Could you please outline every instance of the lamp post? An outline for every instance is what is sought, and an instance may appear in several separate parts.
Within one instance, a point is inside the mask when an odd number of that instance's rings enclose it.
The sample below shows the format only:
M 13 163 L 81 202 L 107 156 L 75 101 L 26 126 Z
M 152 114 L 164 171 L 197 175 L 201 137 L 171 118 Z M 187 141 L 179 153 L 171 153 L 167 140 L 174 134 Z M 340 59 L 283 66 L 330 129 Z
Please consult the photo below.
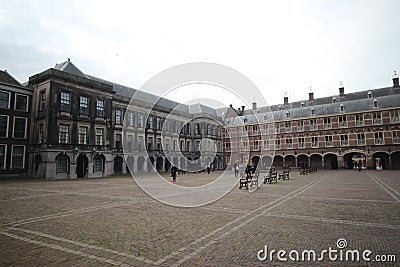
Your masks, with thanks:
M 93 147 L 91 152 L 92 156 L 93 159 L 94 155 L 98 152 L 97 151 L 96 147 Z
M 75 148 L 73 150 L 73 156 L 74 160 L 76 160 L 75 156 L 78 154 L 79 150 L 79 149 L 76 145 Z

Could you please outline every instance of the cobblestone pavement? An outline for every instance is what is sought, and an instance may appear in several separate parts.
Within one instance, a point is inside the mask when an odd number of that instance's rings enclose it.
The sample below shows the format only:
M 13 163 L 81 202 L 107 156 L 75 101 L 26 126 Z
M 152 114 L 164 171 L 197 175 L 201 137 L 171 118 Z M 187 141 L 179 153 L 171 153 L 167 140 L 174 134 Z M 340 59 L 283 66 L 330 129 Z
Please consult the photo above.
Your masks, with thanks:
M 141 191 L 132 178 L 127 176 L 99 179 L 65 180 L 59 181 L 14 180 L 0 181 L 0 266 L 306 266 L 399 266 L 400 256 L 400 171 L 322 171 L 307 175 L 300 175 L 293 169 L 290 179 L 273 184 L 263 184 L 253 194 L 237 186 L 228 194 L 216 202 L 197 208 L 178 208 L 159 203 Z M 371 259 L 378 255 L 389 257 L 395 254 L 397 262 L 358 261 L 330 260 L 327 253 L 322 261 L 301 261 L 303 250 L 315 250 L 317 258 L 321 256 L 321 251 L 330 248 L 338 250 L 337 255 L 346 255 L 347 250 L 372 250 Z M 179 175 L 177 185 L 201 186 L 222 174 L 214 171 L 210 176 L 205 173 Z M 262 257 L 265 246 L 270 250 L 285 250 L 288 261 L 279 261 L 275 252 L 272 263 L 269 258 L 261 262 L 257 256 Z M 340 239 L 346 239 L 347 246 L 339 250 L 336 243 Z M 297 256 L 292 250 L 299 250 L 299 263 L 289 259 Z

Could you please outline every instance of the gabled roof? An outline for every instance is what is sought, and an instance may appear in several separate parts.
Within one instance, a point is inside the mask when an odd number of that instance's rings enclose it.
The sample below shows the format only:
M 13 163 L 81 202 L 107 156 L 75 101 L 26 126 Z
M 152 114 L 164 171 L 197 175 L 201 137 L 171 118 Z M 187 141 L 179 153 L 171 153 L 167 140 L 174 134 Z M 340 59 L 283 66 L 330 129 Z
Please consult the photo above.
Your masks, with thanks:
M 22 86 L 19 82 L 6 71 L 1 71 L 0 69 L 0 82 L 6 84 L 16 86 Z
M 68 60 L 59 64 L 56 64 L 54 68 L 58 70 L 62 71 L 79 76 L 87 78 L 89 78 L 80 70 L 71 62 L 69 58 L 68 59 Z

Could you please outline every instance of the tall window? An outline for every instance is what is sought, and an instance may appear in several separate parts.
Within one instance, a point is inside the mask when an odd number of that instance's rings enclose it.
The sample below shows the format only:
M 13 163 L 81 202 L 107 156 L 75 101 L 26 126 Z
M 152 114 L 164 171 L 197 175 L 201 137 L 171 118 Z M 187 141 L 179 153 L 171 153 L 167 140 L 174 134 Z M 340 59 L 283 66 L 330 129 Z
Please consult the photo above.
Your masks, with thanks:
M 328 118 L 324 118 L 324 128 L 326 129 L 330 129 L 332 127 L 331 123 L 331 119 L 329 116 Z
M 2 145 L 4 144 L 0 145 L 0 169 L 5 169 L 5 165 L 6 161 L 5 162 L 6 156 L 6 145 Z
M 383 132 L 376 132 L 374 133 L 375 139 L 375 144 L 384 144 Z
M 70 93 L 66 92 L 61 92 L 60 99 L 60 111 L 69 112 L 70 110 Z
M 88 131 L 88 127 L 80 126 L 79 128 L 79 132 L 78 136 L 79 140 L 79 144 L 85 144 L 83 145 L 87 144 L 87 137 Z
M 317 136 L 313 136 L 312 138 L 311 136 L 311 147 L 314 148 L 318 148 L 319 144 L 318 143 L 318 138 Z
M 310 122 L 310 130 L 317 130 L 318 128 L 317 123 L 317 119 L 311 119 Z
M 127 120 L 128 126 L 132 126 L 133 128 L 134 124 L 133 114 L 134 116 L 133 112 L 129 111 L 127 114 Z
M 6 108 L 4 109 L 10 108 L 10 94 L 9 92 L 1 91 L 0 92 L 0 108 Z
M 348 146 L 348 135 L 340 135 L 341 142 L 341 146 Z
M 304 121 L 298 121 L 297 124 L 297 131 L 304 131 Z
M 269 140 L 268 139 L 264 139 L 263 142 L 263 149 L 266 150 L 269 148 Z M 229 144 L 229 148 L 230 148 L 230 143 L 229 142 L 226 144 Z M 228 148 L 228 145 L 226 145 L 227 146 Z
M 116 134 L 115 142 L 115 146 L 117 149 L 121 149 L 122 147 L 122 135 L 120 134 Z
M 207 135 L 210 135 L 210 126 L 211 125 L 207 124 Z
M 154 116 L 150 115 L 149 114 L 147 122 L 148 126 L 149 129 L 153 129 L 153 117 Z
M 277 139 L 275 141 L 275 149 L 280 149 L 281 147 L 280 141 L 281 140 Z
M 285 131 L 287 132 L 291 132 L 291 122 L 290 121 L 286 121 L 285 124 Z
M 161 130 L 161 118 L 157 117 L 156 120 L 156 128 L 157 130 Z
M 42 144 L 44 141 L 44 127 L 43 123 L 39 124 L 38 125 L 38 144 Z
M 330 147 L 333 146 L 333 136 L 331 135 L 327 136 L 325 136 L 325 145 L 326 147 Z
M 96 128 L 96 135 L 95 144 L 99 146 L 102 146 L 104 143 L 104 129 L 102 128 Z
M 275 133 L 280 133 L 280 127 L 279 123 L 275 123 L 274 125 L 274 129 Z
M 394 123 L 398 123 L 399 121 L 399 111 L 397 110 L 392 110 L 391 113 L 391 122 Z
M 39 96 L 39 111 L 44 111 L 46 107 L 46 91 L 42 90 L 44 91 L 40 91 Z
M 85 96 L 80 96 L 80 110 L 79 108 L 80 114 L 85 115 L 89 115 L 89 98 Z
M 286 148 L 290 149 L 293 148 L 293 147 L 292 139 L 291 138 L 287 138 L 286 141 Z
M 360 145 L 365 145 L 365 134 L 363 133 L 358 133 L 357 136 L 357 144 Z
M 144 128 L 144 118 L 142 113 L 139 113 L 138 116 L 138 127 L 140 128 Z
M 360 126 L 364 125 L 364 118 L 363 114 L 356 114 L 356 126 Z
M 99 117 L 104 117 L 104 101 L 102 100 L 97 100 L 96 103 L 96 116 Z
M 304 137 L 300 137 L 299 139 L 298 137 L 298 148 L 300 149 L 305 147 L 305 141 Z
M 199 124 L 195 124 L 195 135 L 200 135 L 200 125 Z
M 12 148 L 11 169 L 20 169 L 24 168 L 25 158 L 25 146 L 13 145 Z
M 59 127 L 59 143 L 64 144 L 69 143 L 69 125 L 65 124 L 60 124 Z
M 373 113 L 373 124 L 381 124 L 382 122 L 381 113 L 379 112 L 375 112 L 377 113 Z
M 347 121 L 346 116 L 339 116 L 339 127 L 347 127 Z
M 15 109 L 18 110 L 23 111 L 27 111 L 28 109 L 28 96 L 24 95 L 16 94 L 15 103 Z
M 393 136 L 393 143 L 397 143 L 396 144 L 400 143 L 400 131 L 394 131 L 392 132 Z
M 187 135 L 191 135 L 191 125 L 189 124 L 186 125 L 187 129 Z
M 16 138 L 26 138 L 26 132 L 27 122 L 27 118 L 24 118 L 14 117 L 14 126 L 13 137 Z
M 259 141 L 258 140 L 254 140 L 253 145 L 253 149 L 256 151 L 260 150 L 259 149 Z
M 98 155 L 94 157 L 93 173 L 94 172 L 103 172 L 103 158 L 100 156 Z
M 56 158 L 56 173 L 68 173 L 69 159 L 67 155 L 58 155 Z
M 115 123 L 119 125 L 120 125 L 122 120 L 121 119 L 122 115 L 122 111 L 120 110 L 116 110 L 115 113 Z
M 0 115 L 0 137 L 8 137 L 8 129 L 9 121 L 9 117 L 4 115 Z M 0 163 L 1 165 L 1 161 Z

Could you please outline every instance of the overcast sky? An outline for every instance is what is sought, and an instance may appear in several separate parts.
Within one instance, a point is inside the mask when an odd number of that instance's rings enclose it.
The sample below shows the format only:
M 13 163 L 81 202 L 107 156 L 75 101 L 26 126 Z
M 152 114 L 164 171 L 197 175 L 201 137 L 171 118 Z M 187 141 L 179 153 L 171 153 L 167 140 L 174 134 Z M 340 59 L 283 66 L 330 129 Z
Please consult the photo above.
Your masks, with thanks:
M 192 62 L 213 62 L 228 66 L 242 73 L 255 83 L 270 104 L 282 103 L 285 91 L 292 101 L 306 99 L 311 85 L 316 97 L 338 94 L 339 83 L 343 81 L 345 92 L 349 92 L 392 85 L 391 79 L 394 70 L 400 71 L 400 1 L 396 0 L 280 1 L 150 1 L 37 1 L 2 1 L 0 8 L 0 69 L 5 69 L 21 82 L 27 81 L 28 77 L 69 59 L 85 73 L 135 88 L 139 88 L 150 78 L 160 72 L 176 65 Z M 180 94 L 174 94 L 175 101 L 187 100 Z M 216 99 L 223 102 L 217 94 Z M 208 97 L 213 98 L 208 91 Z

